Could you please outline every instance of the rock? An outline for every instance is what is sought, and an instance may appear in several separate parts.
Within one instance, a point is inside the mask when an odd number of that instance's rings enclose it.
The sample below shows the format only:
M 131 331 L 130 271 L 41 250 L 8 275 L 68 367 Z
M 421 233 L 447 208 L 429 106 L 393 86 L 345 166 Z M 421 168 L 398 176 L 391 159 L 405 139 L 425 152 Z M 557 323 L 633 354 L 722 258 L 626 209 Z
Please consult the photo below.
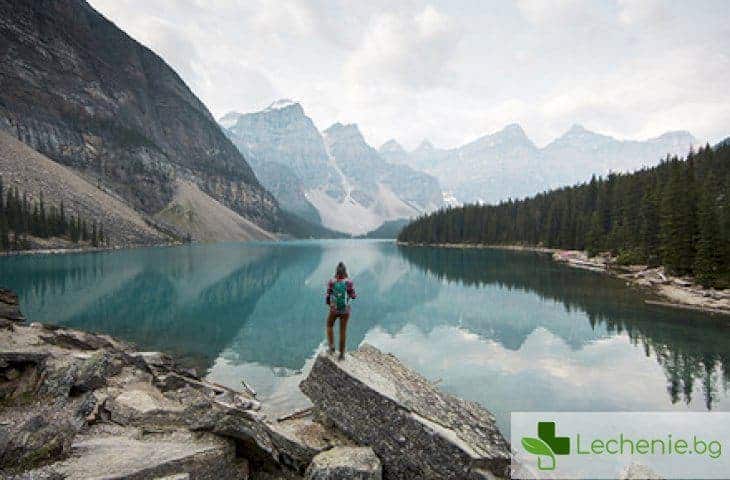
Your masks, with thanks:
M 371 448 L 367 447 L 336 447 L 317 455 L 307 469 L 304 477 L 308 480 L 382 480 L 382 469 L 380 461 Z
M 139 383 L 125 386 L 124 390 L 116 397 L 108 399 L 105 403 L 105 407 L 109 412 L 111 421 L 123 425 L 129 425 L 143 427 L 158 427 L 170 429 L 184 427 L 184 419 L 185 409 L 183 405 L 167 398 L 149 384 Z
M 22 314 L 19 307 L 19 302 L 17 294 L 13 291 L 5 288 L 0 288 L 0 319 L 15 322 L 25 322 L 26 318 Z
M 164 478 L 174 475 L 187 475 L 191 478 L 203 480 L 236 480 L 248 477 L 248 467 L 247 462 L 236 459 L 233 443 L 208 435 L 195 435 L 189 432 L 180 431 L 163 434 L 140 434 L 138 430 L 111 426 L 100 426 L 78 436 L 72 446 L 70 458 L 39 470 L 43 472 L 55 472 L 69 479 L 111 478 L 120 479 Z
M 690 287 L 692 284 L 692 282 L 679 278 L 675 278 L 671 281 L 676 285 L 682 287 Z
M 277 451 L 279 463 L 296 471 L 303 473 L 315 456 L 334 447 L 343 446 L 355 446 L 352 442 L 335 430 L 328 428 L 312 419 L 311 416 L 292 418 L 275 422 L 267 423 L 269 437 Z
M 394 356 L 385 354 L 366 343 L 343 361 L 336 361 L 325 353 L 318 356 L 309 375 L 299 386 L 322 413 L 349 437 L 358 443 L 372 447 L 382 462 L 384 479 L 396 479 L 427 478 L 432 479 L 477 479 L 509 476 L 509 445 L 496 427 L 494 417 L 478 405 L 441 392 L 424 378 L 401 364 Z
M 49 336 L 41 336 L 40 339 L 47 343 L 71 350 L 83 350 L 87 351 L 96 350 L 103 348 L 114 350 L 115 346 L 111 342 L 100 336 L 92 335 L 80 332 L 59 332 Z
M 25 405 L 3 409 L 0 419 L 0 465 L 6 469 L 28 469 L 66 456 L 69 452 L 73 439 L 84 425 L 84 420 L 93 406 L 93 397 L 87 396 L 68 402 L 61 400 L 50 405 L 36 404 Z

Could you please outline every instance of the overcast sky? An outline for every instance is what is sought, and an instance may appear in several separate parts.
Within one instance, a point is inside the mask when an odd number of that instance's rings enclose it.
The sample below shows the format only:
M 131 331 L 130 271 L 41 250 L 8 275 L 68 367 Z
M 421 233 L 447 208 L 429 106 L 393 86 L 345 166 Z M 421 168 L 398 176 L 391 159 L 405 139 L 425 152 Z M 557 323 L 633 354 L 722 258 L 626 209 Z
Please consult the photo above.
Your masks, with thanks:
M 660 0 L 549 0 L 399 1 L 395 0 L 341 1 L 309 0 L 91 0 L 91 4 L 126 32 L 158 53 L 177 71 L 217 118 L 231 110 L 244 112 L 262 109 L 277 98 L 297 99 L 321 130 L 336 122 L 359 124 L 367 140 L 376 147 L 392 137 L 411 149 L 426 137 L 440 147 L 456 146 L 516 122 L 541 146 L 576 123 L 617 137 L 643 139 L 671 130 L 687 129 L 700 139 L 719 140 L 730 135 L 730 19 L 727 0 L 664 1 Z

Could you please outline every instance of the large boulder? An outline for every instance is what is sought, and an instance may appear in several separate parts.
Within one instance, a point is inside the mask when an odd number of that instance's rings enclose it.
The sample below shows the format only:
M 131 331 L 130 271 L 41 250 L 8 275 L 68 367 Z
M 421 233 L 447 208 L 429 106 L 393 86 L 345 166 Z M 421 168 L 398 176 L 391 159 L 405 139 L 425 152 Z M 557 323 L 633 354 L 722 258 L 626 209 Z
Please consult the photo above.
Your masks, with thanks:
M 382 469 L 380 461 L 371 448 L 367 447 L 336 447 L 316 455 L 305 472 L 305 480 L 382 480 Z
M 318 356 L 309 375 L 299 386 L 323 414 L 356 443 L 371 446 L 383 464 L 383 477 L 389 480 L 421 478 L 436 479 L 480 479 L 509 477 L 510 447 L 497 428 L 493 416 L 477 404 L 441 392 L 423 377 L 403 365 L 393 356 L 366 344 L 342 361 L 323 353 Z
M 19 303 L 17 294 L 11 290 L 4 288 L 0 288 L 0 320 L 4 320 L 14 322 L 23 322 L 27 319 L 22 314 L 19 307 Z
M 177 478 L 193 478 L 199 480 L 236 480 L 248 478 L 249 467 L 245 460 L 236 458 L 234 443 L 209 435 L 198 435 L 183 431 L 152 433 L 111 425 L 99 425 L 74 438 L 69 458 L 27 473 L 25 478 L 52 478 L 55 473 L 59 478 L 76 479 L 109 478 L 135 480 L 140 479 Z

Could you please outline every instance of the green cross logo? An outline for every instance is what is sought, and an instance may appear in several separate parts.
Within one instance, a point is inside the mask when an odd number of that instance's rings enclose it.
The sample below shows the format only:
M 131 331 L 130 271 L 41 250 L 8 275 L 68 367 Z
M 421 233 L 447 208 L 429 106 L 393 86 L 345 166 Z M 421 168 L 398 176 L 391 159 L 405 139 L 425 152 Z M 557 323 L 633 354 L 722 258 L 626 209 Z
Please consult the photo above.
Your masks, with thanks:
M 556 437 L 555 432 L 556 429 L 555 422 L 538 422 L 537 428 L 538 432 L 538 438 L 530 437 L 522 437 L 521 442 L 524 449 L 530 453 L 538 456 L 537 466 L 539 470 L 554 470 L 556 466 L 556 462 L 555 455 L 568 455 L 570 452 L 570 446 L 569 437 Z M 543 465 L 541 461 L 543 457 L 549 457 L 552 461 L 547 465 Z

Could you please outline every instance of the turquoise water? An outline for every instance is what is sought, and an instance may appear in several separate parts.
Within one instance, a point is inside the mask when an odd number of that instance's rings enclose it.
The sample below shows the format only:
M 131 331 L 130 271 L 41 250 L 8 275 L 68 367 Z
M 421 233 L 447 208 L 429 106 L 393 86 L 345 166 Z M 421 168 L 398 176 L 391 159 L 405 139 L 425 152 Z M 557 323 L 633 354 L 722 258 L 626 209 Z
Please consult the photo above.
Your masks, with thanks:
M 296 388 L 324 340 L 324 287 L 338 260 L 346 261 L 358 294 L 348 332 L 349 349 L 365 341 L 392 353 L 449 392 L 478 402 L 494 413 L 501 428 L 507 433 L 510 411 L 541 410 L 730 410 L 727 389 L 730 348 L 729 322 L 701 314 L 646 305 L 641 296 L 618 280 L 599 274 L 567 268 L 537 254 L 491 250 L 416 248 L 399 247 L 391 242 L 338 240 L 271 243 L 196 245 L 73 255 L 0 258 L 0 283 L 19 292 L 25 314 L 32 320 L 108 333 L 136 343 L 141 349 L 166 351 L 218 382 L 237 388 L 244 377 L 275 410 L 295 409 L 305 401 Z

